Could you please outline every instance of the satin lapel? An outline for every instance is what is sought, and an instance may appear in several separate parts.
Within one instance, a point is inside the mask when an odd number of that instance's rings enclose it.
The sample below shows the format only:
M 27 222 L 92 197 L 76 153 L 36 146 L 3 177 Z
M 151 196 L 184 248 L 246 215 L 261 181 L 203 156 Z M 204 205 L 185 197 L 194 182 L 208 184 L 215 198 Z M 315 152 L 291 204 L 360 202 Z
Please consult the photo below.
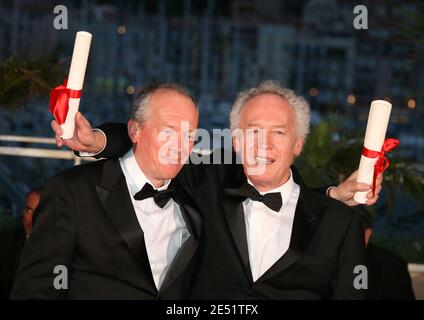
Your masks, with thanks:
M 173 260 L 170 266 L 160 289 L 161 292 L 167 289 L 178 277 L 181 273 L 185 271 L 190 261 L 191 261 L 197 250 L 202 227 L 202 220 L 199 211 L 190 203 L 190 199 L 186 197 L 181 193 L 178 192 L 174 200 L 179 206 L 187 228 L 191 235 L 181 246 Z
M 189 196 L 185 193 L 183 189 L 178 187 L 177 183 L 173 180 L 168 188 L 172 188 L 176 190 L 176 195 L 173 200 L 179 205 L 184 219 L 187 227 L 191 235 L 195 235 L 198 239 L 200 238 L 203 226 L 203 220 L 199 210 Z
M 252 279 L 250 268 L 248 246 L 247 241 L 246 226 L 242 201 L 246 200 L 241 197 L 231 195 L 231 190 L 225 189 L 223 195 L 223 204 L 225 215 L 226 220 L 230 230 L 234 244 L 237 250 L 238 256 L 242 264 L 244 270 L 248 276 L 251 281 Z
M 302 257 L 306 250 L 320 221 L 321 216 L 325 210 L 325 203 L 323 203 L 321 198 L 316 195 L 305 186 L 301 184 L 300 187 L 300 193 L 295 213 L 289 249 L 273 266 L 258 279 L 258 282 L 268 279 L 285 270 L 292 265 Z
M 118 159 L 110 159 L 105 164 L 102 178 L 100 184 L 96 186 L 96 191 L 104 209 L 107 213 L 123 239 L 143 270 L 143 274 L 148 282 L 152 287 L 152 292 L 157 291 L 154 282 L 146 249 L 143 230 L 141 228 L 138 221 L 131 201 L 124 174 L 123 174 Z

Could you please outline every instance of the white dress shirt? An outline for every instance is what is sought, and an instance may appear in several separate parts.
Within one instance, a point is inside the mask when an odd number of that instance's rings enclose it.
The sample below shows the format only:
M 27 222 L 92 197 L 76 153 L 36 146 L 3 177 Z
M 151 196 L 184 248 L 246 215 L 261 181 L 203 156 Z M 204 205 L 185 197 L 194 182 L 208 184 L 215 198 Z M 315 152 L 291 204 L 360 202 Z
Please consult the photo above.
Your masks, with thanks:
M 300 191 L 300 187 L 293 180 L 291 170 L 290 177 L 288 181 L 279 187 L 264 193 L 260 192 L 263 195 L 267 193 L 280 192 L 282 197 L 282 206 L 279 212 L 274 211 L 266 206 L 262 202 L 246 199 L 243 203 L 250 264 L 253 280 L 255 281 L 261 277 L 275 262 L 279 260 L 289 247 L 295 212 Z M 249 180 L 249 184 L 253 185 Z
M 134 195 L 147 183 L 153 185 L 140 168 L 137 163 L 132 148 L 129 152 L 119 159 L 122 170 L 125 176 L 126 182 L 131 196 L 131 200 L 140 226 L 144 233 L 144 239 L 154 281 L 158 291 L 174 258 L 183 243 L 190 235 L 187 229 L 178 204 L 172 198 L 162 209 L 155 203 L 152 197 L 140 201 L 134 200 Z M 165 185 L 155 190 L 164 190 L 169 187 L 170 179 Z

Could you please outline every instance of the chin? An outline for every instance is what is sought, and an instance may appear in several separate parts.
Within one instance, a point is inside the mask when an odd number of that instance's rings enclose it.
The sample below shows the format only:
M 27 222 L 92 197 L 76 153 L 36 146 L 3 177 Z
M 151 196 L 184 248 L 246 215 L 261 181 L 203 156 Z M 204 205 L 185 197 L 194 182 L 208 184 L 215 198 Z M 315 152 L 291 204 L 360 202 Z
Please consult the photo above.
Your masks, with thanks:
M 273 179 L 273 178 L 267 175 L 260 175 L 255 177 L 254 179 L 255 183 L 262 185 L 268 185 L 272 183 Z
M 265 173 L 261 174 L 254 174 L 249 176 L 249 178 L 253 183 L 262 185 L 264 184 L 268 184 L 273 181 L 274 175 L 266 171 Z
M 181 164 L 171 164 L 169 165 L 162 165 L 161 168 L 162 177 L 165 179 L 172 179 L 176 177 L 180 170 L 181 170 L 182 166 Z

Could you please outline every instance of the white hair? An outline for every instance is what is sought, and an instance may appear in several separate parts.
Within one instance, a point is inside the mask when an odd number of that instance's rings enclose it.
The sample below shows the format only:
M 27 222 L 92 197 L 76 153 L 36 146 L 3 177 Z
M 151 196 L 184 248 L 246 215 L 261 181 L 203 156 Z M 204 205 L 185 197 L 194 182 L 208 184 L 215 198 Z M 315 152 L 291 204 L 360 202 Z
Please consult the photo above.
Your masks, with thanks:
M 261 94 L 274 94 L 279 96 L 288 102 L 295 112 L 297 137 L 305 140 L 309 132 L 310 120 L 310 108 L 308 102 L 302 97 L 297 95 L 291 90 L 286 88 L 282 88 L 278 83 L 272 80 L 268 80 L 259 84 L 259 86 L 245 90 L 239 93 L 232 107 L 230 114 L 230 124 L 231 130 L 239 128 L 241 113 L 247 101 Z

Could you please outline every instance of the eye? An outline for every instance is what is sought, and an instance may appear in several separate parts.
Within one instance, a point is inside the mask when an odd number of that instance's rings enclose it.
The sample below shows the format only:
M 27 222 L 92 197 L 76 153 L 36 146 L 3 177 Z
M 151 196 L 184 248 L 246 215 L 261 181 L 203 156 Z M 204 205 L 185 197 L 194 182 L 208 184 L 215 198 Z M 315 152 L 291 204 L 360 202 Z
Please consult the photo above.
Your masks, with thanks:
M 162 135 L 168 137 L 172 136 L 173 132 L 173 130 L 169 128 L 164 128 L 166 129 L 162 129 L 161 132 Z
M 194 132 L 190 133 L 187 133 L 186 136 L 186 140 L 191 142 L 196 141 L 196 133 Z
M 248 128 L 247 133 L 251 135 L 258 135 L 260 131 L 260 129 L 258 128 Z
M 278 135 L 285 135 L 285 132 L 281 130 L 275 130 L 274 129 L 273 134 Z

